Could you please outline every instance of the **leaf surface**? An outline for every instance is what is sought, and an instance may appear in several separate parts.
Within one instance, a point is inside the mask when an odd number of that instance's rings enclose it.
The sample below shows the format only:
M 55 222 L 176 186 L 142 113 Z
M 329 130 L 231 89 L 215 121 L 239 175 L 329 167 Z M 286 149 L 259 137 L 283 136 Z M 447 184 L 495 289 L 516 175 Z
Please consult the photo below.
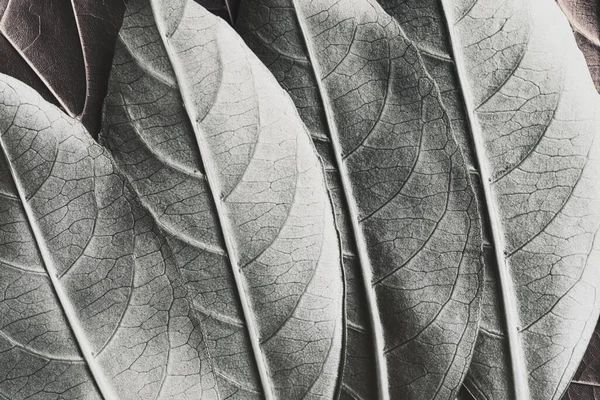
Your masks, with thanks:
M 214 398 L 215 377 L 208 360 L 199 321 L 190 309 L 190 302 L 174 263 L 172 250 L 122 175 L 117 172 L 110 155 L 91 138 L 79 123 L 45 101 L 34 91 L 15 79 L 0 75 L 0 310 L 0 399 L 171 399 Z
M 592 78 L 596 86 L 597 90 L 600 90 L 600 7 L 597 1 L 591 0 L 558 0 L 558 3 L 567 17 L 573 29 L 578 46 L 585 56 Z
M 168 242 L 174 250 L 175 261 L 193 298 L 194 311 L 201 319 L 220 398 L 332 398 L 336 390 L 341 359 L 343 287 L 339 245 L 320 163 L 294 105 L 272 76 L 223 20 L 216 17 L 191 0 L 173 1 L 131 0 L 120 32 L 105 107 L 104 127 L 100 137 L 162 229 L 169 233 Z
M 564 397 L 563 400 L 596 400 L 600 395 L 600 329 L 597 325 L 584 356 L 577 371 L 574 376 Z
M 0 31 L 3 37 L 1 43 L 5 40 L 11 44 L 13 51 L 6 50 L 7 58 L 3 60 L 5 71 L 31 85 L 47 99 L 56 101 L 66 110 L 68 114 L 81 120 L 88 130 L 94 135 L 99 131 L 102 105 L 111 64 L 115 40 L 125 8 L 124 0 L 97 1 L 93 0 L 62 1 L 42 0 L 1 0 L 0 10 L 4 10 L 0 24 Z M 29 66 L 23 71 L 23 59 Z
M 367 0 L 337 1 L 249 0 L 242 4 L 236 28 L 292 97 L 310 131 L 326 168 L 344 249 L 344 265 L 347 284 L 347 347 L 342 399 L 406 399 L 455 398 L 470 361 L 479 320 L 480 282 L 480 229 L 475 202 L 464 161 L 455 141 L 452 124 L 439 92 L 415 48 L 396 22 L 375 3 Z
M 29 86 L 37 90 L 45 99 L 53 104 L 58 105 L 58 101 L 39 77 L 21 56 L 4 35 L 0 35 L 0 58 L 2 61 L 0 64 L 0 73 L 14 77 L 25 83 Z M 10 0 L 0 0 L 0 20 L 3 15 Z
M 577 43 L 585 58 L 597 90 L 600 90 L 600 8 L 597 1 L 573 0 L 559 0 L 558 3 L 561 7 L 573 29 Z M 600 396 L 600 362 L 598 337 L 600 333 L 600 325 L 597 325 L 583 359 L 564 398 L 569 399 L 594 399 Z
M 476 399 L 557 399 L 561 397 L 581 358 L 598 317 L 598 245 L 595 238 L 600 226 L 598 168 L 598 98 L 567 24 L 555 4 L 549 1 L 414 1 L 380 0 L 386 9 L 397 19 L 428 61 L 429 69 L 446 95 L 447 108 L 456 110 L 455 122 L 468 121 L 465 140 L 461 141 L 480 176 L 480 197 L 482 217 L 488 227 L 484 251 L 487 266 L 482 325 L 471 368 L 466 384 Z

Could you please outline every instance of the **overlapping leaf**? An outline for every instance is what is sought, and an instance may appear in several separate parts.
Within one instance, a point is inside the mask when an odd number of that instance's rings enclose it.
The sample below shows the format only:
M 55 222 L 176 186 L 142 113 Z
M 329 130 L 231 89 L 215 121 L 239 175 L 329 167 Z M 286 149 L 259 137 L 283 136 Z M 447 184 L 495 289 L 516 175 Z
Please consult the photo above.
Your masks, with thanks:
M 16 78 L 37 90 L 46 100 L 54 104 L 58 104 L 56 99 L 39 77 L 21 56 L 4 35 L 0 35 L 0 61 L 0 73 L 8 75 Z M 3 16 L 9 1 L 10 0 L 0 0 L 0 18 Z
M 474 360 L 470 383 L 491 398 L 510 398 L 512 392 L 541 399 L 560 398 L 581 358 L 598 317 L 598 300 L 594 294 L 598 284 L 598 256 L 595 236 L 600 226 L 597 147 L 598 99 L 583 60 L 557 7 L 550 1 L 508 2 L 500 10 L 494 2 L 481 1 L 468 8 L 454 8 L 451 15 L 456 49 L 462 49 L 465 59 L 461 72 L 472 91 L 473 124 L 480 127 L 483 154 L 489 173 L 491 191 L 488 201 L 497 203 L 496 252 L 504 278 L 498 280 L 504 301 L 503 318 L 508 327 L 501 327 L 490 309 Z M 497 333 L 505 333 L 509 340 L 497 338 Z M 542 7 L 548 10 L 545 14 L 534 12 Z M 507 375 L 505 381 L 496 377 Z M 514 295 L 513 307 L 509 302 Z
M 474 343 L 479 315 L 479 281 L 480 230 L 474 201 L 463 159 L 453 138 L 451 122 L 442 102 L 442 96 L 427 72 L 419 54 L 395 21 L 373 2 L 364 0 L 306 2 L 287 0 L 250 0 L 242 4 L 237 26 L 240 33 L 290 93 L 310 131 L 327 169 L 344 245 L 344 264 L 348 285 L 348 337 L 342 399 L 394 398 L 454 398 L 468 366 Z
M 598 285 L 596 233 L 600 225 L 597 148 L 598 98 L 568 28 L 557 7 L 550 1 L 512 1 L 424 2 L 381 0 L 387 10 L 395 16 L 428 59 L 429 68 L 447 97 L 448 108 L 455 109 L 458 90 L 466 105 L 455 120 L 469 120 L 472 143 L 467 150 L 482 176 L 482 211 L 490 226 L 488 239 L 490 243 L 484 303 L 484 318 L 467 385 L 477 399 L 505 399 L 516 398 L 555 399 L 560 398 L 577 366 L 597 319 L 599 304 L 594 293 Z
M 600 348 L 600 329 L 597 325 L 582 361 L 572 381 L 563 400 L 596 400 L 600 395 L 600 362 L 599 358 Z
M 320 164 L 293 103 L 270 74 L 224 21 L 214 16 L 191 0 L 169 1 L 131 0 L 120 32 L 105 108 L 105 117 L 101 140 L 110 150 L 145 205 L 164 230 L 171 233 L 168 240 L 176 262 L 193 297 L 194 311 L 201 319 L 220 398 L 333 398 L 338 384 L 343 329 L 342 316 L 343 295 L 339 249 L 332 212 Z
M 589 0 L 559 0 L 558 2 L 570 23 L 573 29 L 578 46 L 584 55 L 597 90 L 600 90 L 600 9 L 597 1 Z M 594 399 L 600 396 L 600 358 L 598 351 L 598 335 L 600 335 L 600 324 L 597 327 L 580 366 L 566 395 L 565 399 Z
M 190 310 L 186 292 L 174 264 L 171 249 L 122 176 L 116 172 L 110 155 L 91 139 L 80 124 L 46 102 L 34 91 L 15 79 L 1 75 L 0 80 L 0 238 L 0 397 L 4 399 L 125 399 L 210 398 L 215 379 L 206 355 L 198 320 Z
M 598 303 L 593 293 L 598 284 L 594 237 L 600 221 L 598 210 L 599 190 L 593 177 L 597 172 L 594 142 L 598 102 L 581 59 L 557 8 L 550 1 L 470 1 L 460 2 L 380 0 L 384 8 L 395 17 L 408 42 L 414 44 L 413 65 L 421 61 L 439 89 L 448 119 L 441 119 L 461 144 L 476 187 L 480 188 L 481 212 L 490 226 L 483 249 L 489 264 L 483 323 L 469 379 L 469 387 L 481 398 L 511 398 L 531 395 L 535 398 L 560 398 L 583 353 L 598 314 Z M 371 150 L 396 137 L 390 129 L 388 135 L 364 136 L 357 132 L 377 118 L 368 118 L 366 109 L 379 111 L 386 125 L 373 123 L 375 135 L 394 124 L 378 101 L 391 101 L 389 86 L 377 87 L 379 72 L 386 76 L 391 62 L 380 62 L 376 73 L 367 69 L 393 49 L 374 34 L 362 35 L 363 24 L 353 24 L 352 18 L 342 18 L 337 6 L 357 17 L 369 14 L 351 1 L 305 6 L 298 2 L 250 1 L 238 20 L 240 31 L 294 98 L 308 125 L 322 133 L 323 111 L 317 89 L 331 90 L 330 112 L 337 121 L 344 165 L 356 154 L 357 145 L 372 140 L 369 156 L 360 161 L 371 163 L 367 185 L 353 187 L 360 211 L 361 194 L 374 202 L 384 191 L 374 172 L 387 159 Z M 311 79 L 309 54 L 319 56 L 321 88 Z M 353 95 L 351 112 L 342 113 L 335 108 Z M 353 83 L 362 74 L 369 77 L 360 86 Z M 419 391 L 419 398 L 428 398 L 426 392 Z M 344 151 L 343 142 L 348 141 L 350 150 Z M 327 84 L 338 75 L 342 77 L 333 84 Z M 371 1 L 365 9 L 377 9 Z M 405 115 L 397 108 L 394 117 Z M 296 11 L 308 6 L 312 12 Z M 388 224 L 380 230 L 392 231 Z M 378 49 L 370 54 L 363 49 Z M 271 20 L 286 21 L 278 25 Z
M 116 158 L 117 172 L 110 157 L 85 134 L 80 126 L 13 79 L 0 78 L 0 144 L 0 261 L 2 265 L 0 315 L 0 394 L 8 398 L 286 398 L 333 397 L 341 385 L 341 398 L 454 398 L 472 355 L 480 307 L 480 229 L 469 180 L 476 189 L 485 226 L 483 248 L 487 266 L 481 328 L 467 385 L 476 399 L 559 399 L 573 374 L 598 317 L 596 234 L 600 225 L 596 127 L 598 102 L 567 28 L 552 1 L 348 0 L 337 1 L 247 0 L 238 21 L 238 29 L 292 97 L 323 159 L 342 241 L 347 288 L 347 348 L 342 355 L 342 294 L 337 241 L 321 170 L 294 108 L 262 66 L 225 26 L 189 0 L 137 0 L 131 3 L 119 41 L 102 138 Z M 107 69 L 89 62 L 110 55 L 110 47 L 88 34 L 106 29 L 101 12 L 123 4 L 12 1 L 3 16 L 2 30 L 15 47 L 0 47 L 4 53 L 18 49 L 37 73 L 11 64 L 12 73 L 34 86 L 51 88 L 45 93 L 92 127 Z M 562 1 L 594 75 L 595 8 L 581 0 Z M 594 340 L 566 397 L 595 398 Z M 226 2 L 196 1 L 235 20 Z M 70 86 L 65 70 L 76 65 Z
M 40 92 L 47 100 L 60 104 L 68 114 L 81 120 L 88 130 L 94 135 L 99 131 L 101 109 L 111 64 L 115 40 L 125 8 L 125 0 L 96 1 L 91 0 L 54 1 L 49 0 L 0 0 L 0 31 L 2 35 L 0 42 L 0 50 L 3 57 L 1 71 L 17 78 L 30 85 Z
M 596 88 L 600 90 L 600 7 L 597 1 L 593 0 L 557 0 L 572 26 L 579 47 L 585 56 L 592 78 L 595 82 Z

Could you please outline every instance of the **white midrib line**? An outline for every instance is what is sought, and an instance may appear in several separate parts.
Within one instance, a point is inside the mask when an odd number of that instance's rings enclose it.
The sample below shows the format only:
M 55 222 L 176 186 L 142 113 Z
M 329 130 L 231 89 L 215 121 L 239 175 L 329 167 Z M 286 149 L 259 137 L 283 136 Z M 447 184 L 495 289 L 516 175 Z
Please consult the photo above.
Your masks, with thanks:
M 375 350 L 375 360 L 379 400 L 389 400 L 389 386 L 387 368 L 384 352 L 384 346 L 383 331 L 379 315 L 375 292 L 372 285 L 372 267 L 367 254 L 367 246 L 359 223 L 357 206 L 354 201 L 351 184 L 342 158 L 338 131 L 333 117 L 333 113 L 327 93 L 320 78 L 322 76 L 319 65 L 315 56 L 315 51 L 309 38 L 302 13 L 297 5 L 297 0 L 292 0 L 293 5 L 302 36 L 307 49 L 309 61 L 313 69 L 320 96 L 322 100 L 328 128 L 330 133 L 334 156 L 336 161 L 347 205 L 361 269 L 369 314 L 372 329 L 373 343 Z
M 81 119 L 83 116 L 86 110 L 91 97 L 90 95 L 89 84 L 88 63 L 89 63 L 87 51 L 86 53 L 85 48 L 83 40 L 83 31 L 82 33 L 80 18 L 75 7 L 75 0 L 70 1 L 78 33 L 78 37 L 81 50 L 82 54 L 82 58 L 84 66 L 84 72 L 85 76 L 84 78 L 86 86 L 85 93 L 85 97 L 80 114 L 75 118 Z
M 74 308 L 71 303 L 58 278 L 58 272 L 52 261 L 50 253 L 47 247 L 45 246 L 43 236 L 37 223 L 31 208 L 25 197 L 24 190 L 20 182 L 17 178 L 8 153 L 4 144 L 4 140 L 0 137 L 0 147 L 6 158 L 9 170 L 17 191 L 35 240 L 35 245 L 38 249 L 48 276 L 68 323 L 70 329 L 89 369 L 93 380 L 103 399 L 108 400 L 112 400 L 118 398 L 114 393 L 110 384 L 106 382 L 105 377 L 95 358 L 92 350 L 86 338 L 85 333 L 79 324 Z
M 240 301 L 256 364 L 266 400 L 275 400 L 271 380 L 260 344 L 259 334 L 256 328 L 257 324 L 246 291 L 245 284 L 240 272 L 239 261 L 234 240 L 231 236 L 232 228 L 229 220 L 226 216 L 221 199 L 216 189 L 220 187 L 214 172 L 214 163 L 211 152 L 202 132 L 197 125 L 198 117 L 193 103 L 190 99 L 190 94 L 179 78 L 184 75 L 176 55 L 170 45 L 163 22 L 155 4 L 158 0 L 152 0 L 152 11 L 157 27 L 173 68 L 184 105 L 194 131 L 204 167 L 208 186 L 213 199 L 224 240 L 226 250 L 231 267 Z M 195 4 L 194 6 L 201 7 Z
M 499 216 L 498 207 L 491 185 L 491 175 L 485 157 L 485 148 L 482 129 L 475 115 L 474 104 L 465 72 L 465 66 L 458 40 L 455 36 L 454 28 L 451 24 L 449 17 L 451 14 L 448 9 L 447 0 L 442 0 L 442 7 L 445 17 L 452 51 L 469 124 L 471 129 L 472 138 L 475 149 L 474 153 L 481 178 L 485 201 L 488 209 L 488 214 L 496 262 L 498 267 L 500 286 L 505 319 L 511 364 L 512 379 L 514 384 L 515 400 L 527 400 L 531 398 L 527 378 L 527 372 L 522 343 L 518 329 L 519 322 L 514 285 L 504 253 L 505 245 L 504 236 L 502 232 L 502 223 Z
M 230 0 L 224 0 L 225 5 L 227 13 L 229 16 L 230 20 L 232 24 L 236 24 L 235 23 L 232 12 L 230 2 Z

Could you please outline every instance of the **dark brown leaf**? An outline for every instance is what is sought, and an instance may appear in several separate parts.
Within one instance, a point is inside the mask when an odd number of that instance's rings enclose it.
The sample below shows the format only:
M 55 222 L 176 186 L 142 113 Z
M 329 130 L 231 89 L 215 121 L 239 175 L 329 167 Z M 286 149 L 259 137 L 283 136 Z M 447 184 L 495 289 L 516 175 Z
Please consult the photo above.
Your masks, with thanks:
M 0 61 L 0 73 L 12 76 L 34 88 L 48 101 L 58 106 L 57 100 L 38 76 L 22 57 L 20 56 L 18 52 L 4 36 L 0 35 Z M 8 4 L 9 0 L 0 0 L 0 20 Z
M 600 91 L 600 3 L 596 0 L 558 0 L 558 2 L 573 28 L 578 45 L 585 57 L 591 74 L 597 89 Z
M 600 399 L 600 324 L 598 324 L 588 346 L 587 350 L 567 392 L 562 400 L 593 400 Z
M 116 39 L 120 28 L 125 10 L 126 0 L 110 0 L 106 1 L 88 0 L 74 0 L 73 5 L 77 22 L 79 29 L 86 73 L 87 86 L 86 99 L 80 118 L 89 131 L 94 134 L 99 131 L 102 106 L 107 86 L 108 78 L 111 67 Z
M 78 115 L 82 112 L 85 100 L 86 85 L 85 80 L 85 71 L 82 51 L 77 32 L 77 26 L 71 4 L 65 1 L 55 2 L 48 0 L 38 1 L 28 0 L 26 1 L 9 1 L 0 24 L 0 29 L 5 37 L 23 57 L 49 87 L 63 107 L 73 116 Z
M 18 78 L 36 89 L 49 100 L 53 98 L 71 115 L 81 120 L 90 132 L 95 133 L 99 131 L 101 110 L 111 64 L 115 41 L 125 8 L 125 0 L 112 0 L 101 2 L 86 0 L 67 2 L 57 2 L 49 0 L 4 0 L 0 5 L 0 10 L 4 10 L 0 25 L 0 31 L 3 35 L 2 53 L 7 55 L 3 67 L 3 71 Z M 23 68 L 23 58 L 31 68 Z M 10 50 L 9 42 L 14 49 Z

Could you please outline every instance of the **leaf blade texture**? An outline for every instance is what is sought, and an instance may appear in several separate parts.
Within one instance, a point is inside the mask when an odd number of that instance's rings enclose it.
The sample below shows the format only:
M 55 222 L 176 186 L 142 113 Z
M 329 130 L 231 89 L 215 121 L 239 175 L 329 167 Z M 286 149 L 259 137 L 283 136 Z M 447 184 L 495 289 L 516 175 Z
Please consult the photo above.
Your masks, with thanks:
M 4 60 L 0 65 L 0 72 L 16 78 L 37 90 L 45 99 L 53 104 L 57 105 L 58 101 L 46 86 L 12 45 L 4 35 L 0 35 L 0 57 Z M 0 3 L 0 16 L 3 16 L 9 1 L 3 0 Z
M 455 398 L 468 366 L 478 325 L 480 292 L 480 227 L 464 162 L 454 139 L 448 113 L 443 107 L 440 94 L 415 50 L 398 25 L 376 3 L 368 1 L 307 2 L 285 1 L 248 1 L 243 3 L 235 27 L 292 96 L 325 163 L 342 237 L 348 298 L 348 335 L 342 399 L 399 398 Z
M 45 101 L 33 90 L 15 79 L 2 75 L 0 79 L 1 114 L 0 123 L 0 145 L 2 230 L 0 242 L 2 296 L 0 300 L 1 326 L 0 394 L 3 398 L 18 399 L 30 397 L 63 399 L 144 398 L 192 398 L 198 395 L 210 399 L 215 377 L 211 369 L 206 370 L 206 351 L 198 321 L 190 311 L 189 301 L 166 241 L 104 149 L 95 143 L 80 123 Z
M 192 1 L 165 2 L 130 1 L 119 37 L 105 107 L 105 125 L 100 137 L 160 226 L 169 234 L 168 241 L 175 250 L 175 259 L 193 299 L 193 309 L 202 321 L 212 366 L 217 376 L 217 391 L 221 398 L 308 398 L 312 396 L 334 397 L 341 356 L 343 291 L 337 235 L 320 165 L 292 102 L 227 24 Z
M 600 88 L 600 53 L 599 49 L 600 43 L 600 31 L 599 25 L 600 11 L 597 2 L 581 0 L 558 0 L 558 3 L 567 17 L 573 29 L 578 46 L 585 56 L 588 67 L 597 89 Z
M 583 358 L 576 373 L 575 374 L 563 399 L 567 400 L 576 399 L 584 400 L 597 398 L 600 384 L 599 379 L 600 374 L 599 369 L 598 353 L 600 344 L 600 335 L 598 325 L 596 328 Z
M 596 162 L 594 155 L 598 101 L 587 72 L 564 20 L 552 2 L 506 2 L 501 5 L 483 1 L 461 2 L 408 2 L 381 0 L 387 10 L 396 17 L 430 60 L 430 67 L 439 81 L 448 83 L 447 104 L 465 104 L 454 119 L 468 121 L 467 138 L 461 142 L 481 177 L 481 210 L 488 223 L 486 253 L 486 292 L 484 298 L 484 318 L 467 385 L 476 398 L 560 398 L 582 355 L 598 315 L 598 305 L 592 293 L 599 281 L 595 269 L 596 246 L 593 237 L 598 228 L 595 208 L 598 192 L 593 176 Z M 542 193 L 554 203 L 551 208 L 534 199 Z M 565 138 L 577 140 L 581 147 L 567 145 Z M 570 173 L 562 169 L 563 161 L 571 165 Z M 542 184 L 548 177 L 558 184 Z M 580 226 L 578 234 L 572 234 L 572 226 Z
M 95 136 L 99 131 L 102 105 L 111 64 L 115 40 L 125 8 L 125 0 L 112 0 L 104 2 L 90 1 L 21 1 L 3 0 L 0 9 L 4 10 L 0 24 L 0 31 L 6 44 L 8 57 L 4 60 L 8 73 L 20 79 L 42 93 L 47 100 L 59 103 L 68 114 L 81 120 L 88 130 Z M 24 60 L 29 66 L 23 66 Z
M 600 10 L 596 1 L 571 1 L 559 0 L 558 3 L 569 21 L 574 32 L 576 41 L 586 60 L 591 75 L 598 91 L 600 87 L 600 53 L 599 49 L 600 41 L 599 30 Z M 594 334 L 578 370 L 564 398 L 570 399 L 574 398 L 591 399 L 598 396 L 597 392 L 598 374 L 594 372 L 600 368 L 600 359 L 596 356 L 598 352 L 597 337 L 600 328 L 597 324 Z
M 486 152 L 493 176 L 499 211 L 504 226 L 505 248 L 495 252 L 505 251 L 515 285 L 517 332 L 513 334 L 518 342 L 508 344 L 515 348 L 521 339 L 528 388 L 515 388 L 516 393 L 529 391 L 534 398 L 560 398 L 584 351 L 598 316 L 598 305 L 589 291 L 597 285 L 598 279 L 594 268 L 597 252 L 593 236 L 598 227 L 598 217 L 594 210 L 599 190 L 594 182 L 596 131 L 598 102 L 580 54 L 576 48 L 566 23 L 555 6 L 549 2 L 532 2 L 529 9 L 514 2 L 514 21 L 529 20 L 528 29 L 513 33 L 515 43 L 523 43 L 520 56 L 506 63 L 507 71 L 516 68 L 512 76 L 489 78 L 483 81 L 488 85 L 473 90 L 480 99 L 478 117 L 486 138 Z M 516 148 L 507 143 L 504 148 L 513 150 L 513 159 L 500 161 L 501 150 L 492 144 L 495 139 L 493 129 L 498 127 L 495 117 L 502 114 L 493 111 L 495 101 L 502 101 L 514 92 L 513 84 L 519 79 L 541 86 L 539 93 L 533 92 L 524 98 L 532 105 L 537 102 L 542 110 L 546 109 L 552 114 L 540 113 L 538 121 L 546 121 L 542 131 L 533 131 L 524 148 Z M 535 176 L 539 183 L 549 176 L 561 183 L 537 191 L 530 186 L 531 197 L 546 192 L 556 202 L 547 215 L 544 208 L 536 209 L 532 203 L 522 203 L 529 190 L 511 184 Z M 565 159 L 552 157 L 551 148 L 558 148 L 564 138 L 570 138 L 576 133 L 582 146 L 561 147 Z M 550 242 L 554 251 L 551 260 L 540 254 Z M 549 9 L 545 16 L 532 11 L 536 6 Z M 562 160 L 571 161 L 570 171 L 562 171 Z M 541 54 L 545 61 L 554 63 L 554 69 L 541 64 Z M 571 236 L 571 226 L 579 227 L 578 235 Z M 528 68 L 539 72 L 543 76 L 528 75 Z M 489 361 L 489 357 L 480 357 L 476 351 L 475 358 Z M 517 113 L 514 120 L 527 115 Z M 515 126 L 508 132 L 520 132 Z M 478 71 L 470 79 L 478 79 Z M 544 160 L 554 161 L 544 165 Z

